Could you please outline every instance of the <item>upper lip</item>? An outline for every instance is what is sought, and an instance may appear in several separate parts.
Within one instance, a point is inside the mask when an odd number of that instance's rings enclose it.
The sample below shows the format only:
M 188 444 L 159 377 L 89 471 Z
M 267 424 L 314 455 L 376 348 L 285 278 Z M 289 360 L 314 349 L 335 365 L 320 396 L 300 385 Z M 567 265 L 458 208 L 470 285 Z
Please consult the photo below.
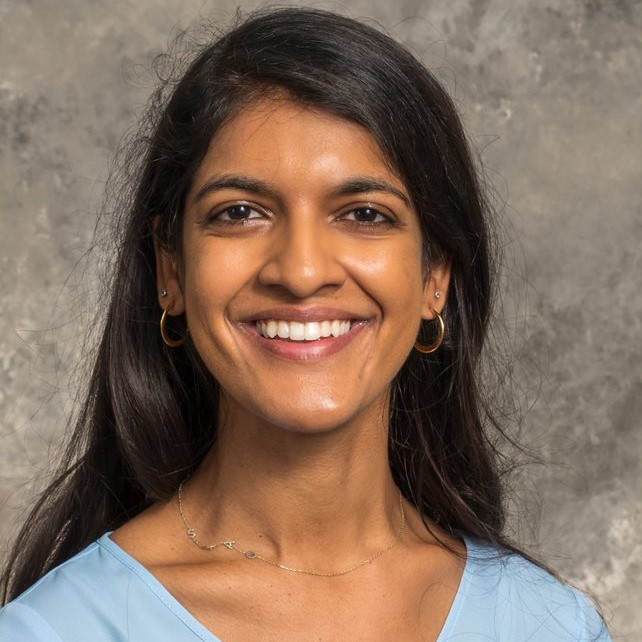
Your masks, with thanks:
M 370 316 L 326 306 L 303 307 L 295 306 L 278 306 L 262 310 L 243 317 L 243 321 L 248 322 L 253 322 L 261 320 L 273 320 L 296 321 L 304 323 L 308 322 L 330 320 L 367 320 Z

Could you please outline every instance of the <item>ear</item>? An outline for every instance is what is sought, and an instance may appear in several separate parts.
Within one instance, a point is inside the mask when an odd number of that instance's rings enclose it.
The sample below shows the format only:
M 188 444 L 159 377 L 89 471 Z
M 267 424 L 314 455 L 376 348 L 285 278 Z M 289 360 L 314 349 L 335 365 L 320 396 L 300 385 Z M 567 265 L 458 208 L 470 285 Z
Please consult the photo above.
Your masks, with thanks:
M 156 264 L 156 276 L 158 299 L 160 305 L 163 309 L 167 309 L 168 313 L 173 316 L 177 316 L 184 313 L 185 309 L 184 300 L 180 282 L 177 260 L 175 252 L 162 245 L 156 234 L 156 230 L 159 221 L 159 217 L 155 217 L 152 223 Z
M 426 281 L 424 287 L 424 293 L 422 309 L 422 318 L 426 320 L 431 320 L 435 318 L 435 311 L 441 313 L 445 307 L 450 279 L 451 271 L 451 263 L 449 259 L 440 258 L 433 260 L 428 268 Z

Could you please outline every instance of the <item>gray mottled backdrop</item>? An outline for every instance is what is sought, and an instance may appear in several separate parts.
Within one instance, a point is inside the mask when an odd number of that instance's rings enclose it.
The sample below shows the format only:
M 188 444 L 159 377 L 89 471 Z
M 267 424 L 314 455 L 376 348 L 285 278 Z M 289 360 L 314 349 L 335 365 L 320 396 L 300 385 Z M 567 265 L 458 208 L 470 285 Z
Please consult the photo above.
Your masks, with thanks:
M 634 0 L 396 0 L 314 4 L 377 20 L 437 72 L 459 104 L 510 222 L 507 284 L 514 350 L 521 357 L 513 373 L 526 417 L 522 436 L 548 461 L 518 478 L 522 498 L 515 506 L 530 518 L 519 531 L 524 542 L 571 580 L 599 597 L 617 640 L 642 640 L 642 415 L 641 172 L 641 69 L 642 4 Z M 234 14 L 236 2 L 207 3 L 203 0 L 57 0 L 0 0 L 0 415 L 0 549 L 5 549 L 29 502 L 51 468 L 76 385 L 71 368 L 78 356 L 83 328 L 96 301 L 94 278 L 80 259 L 90 244 L 104 183 L 121 134 L 133 123 L 152 86 L 139 68 L 166 47 L 171 28 L 187 26 L 204 14 L 228 21 Z

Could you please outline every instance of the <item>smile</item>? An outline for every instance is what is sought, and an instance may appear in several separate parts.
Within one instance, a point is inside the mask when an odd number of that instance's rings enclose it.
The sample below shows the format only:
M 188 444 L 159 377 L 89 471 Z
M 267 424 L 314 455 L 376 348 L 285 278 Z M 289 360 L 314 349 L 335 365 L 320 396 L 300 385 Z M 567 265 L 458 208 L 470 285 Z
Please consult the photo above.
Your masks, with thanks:
M 351 321 L 347 320 L 328 320 L 305 322 L 270 319 L 268 320 L 260 320 L 256 322 L 256 327 L 260 335 L 267 339 L 286 339 L 292 341 L 314 341 L 325 338 L 332 337 L 337 338 L 346 334 L 351 330 Z

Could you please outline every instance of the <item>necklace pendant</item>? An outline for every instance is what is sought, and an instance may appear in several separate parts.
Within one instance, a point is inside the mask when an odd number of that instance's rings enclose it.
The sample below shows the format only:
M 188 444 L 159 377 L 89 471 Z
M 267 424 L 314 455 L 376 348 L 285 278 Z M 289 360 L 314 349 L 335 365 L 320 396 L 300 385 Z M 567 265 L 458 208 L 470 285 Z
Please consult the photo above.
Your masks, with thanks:
M 257 559 L 266 564 L 274 566 L 289 572 L 306 574 L 318 577 L 334 577 L 350 573 L 373 561 L 397 545 L 400 541 L 405 530 L 406 521 L 402 494 L 399 490 L 399 500 L 400 522 L 399 530 L 395 539 L 390 545 L 382 549 L 357 565 L 348 568 L 341 571 L 330 573 L 325 573 L 289 567 L 263 557 L 253 550 L 245 551 L 241 548 L 237 548 L 235 540 L 225 540 L 212 544 L 206 545 L 200 543 L 195 529 L 190 526 L 183 512 L 182 497 L 183 481 L 178 488 L 178 507 L 180 516 L 186 529 L 186 536 L 199 548 L 203 550 L 212 550 L 222 545 L 229 550 L 234 550 L 249 560 Z

